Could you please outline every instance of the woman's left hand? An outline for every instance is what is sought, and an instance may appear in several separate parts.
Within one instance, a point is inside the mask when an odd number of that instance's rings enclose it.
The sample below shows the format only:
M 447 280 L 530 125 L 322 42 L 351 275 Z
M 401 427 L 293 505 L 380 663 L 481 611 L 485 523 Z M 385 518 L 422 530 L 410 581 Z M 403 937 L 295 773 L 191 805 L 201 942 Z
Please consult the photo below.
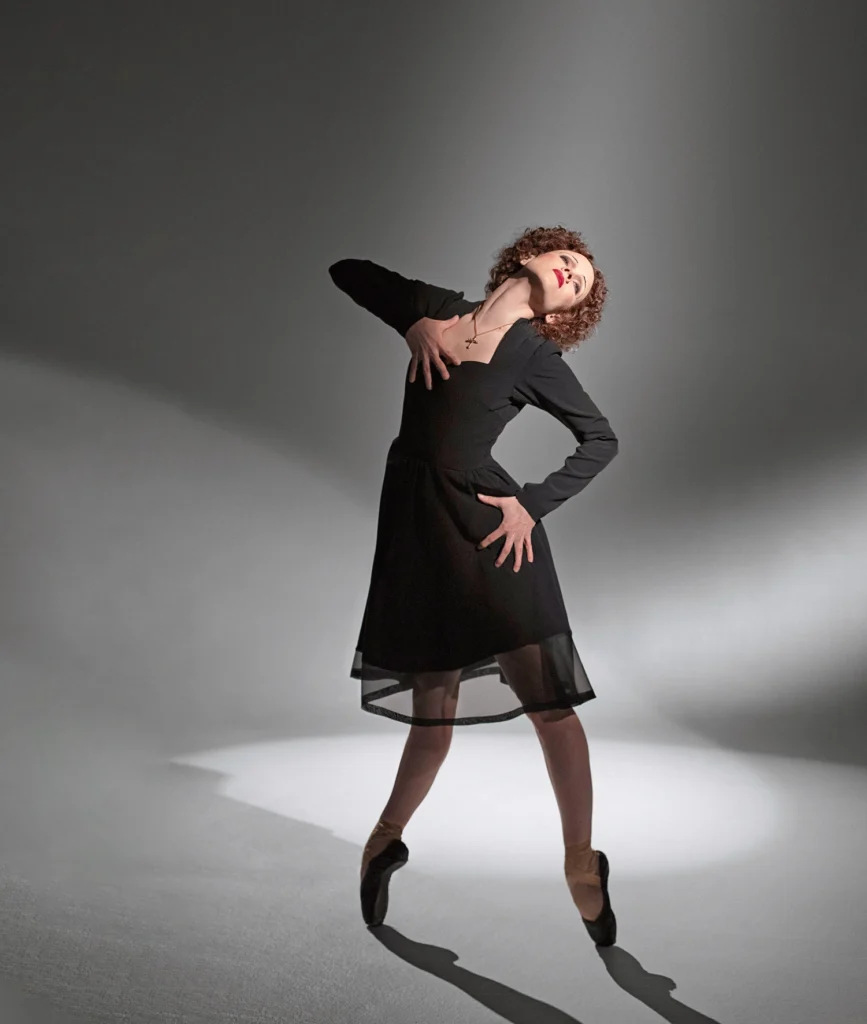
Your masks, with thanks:
M 483 549 L 500 537 L 505 536 L 506 542 L 495 564 L 497 568 L 502 565 L 510 551 L 514 549 L 514 572 L 520 571 L 525 548 L 529 562 L 533 562 L 531 534 L 535 521 L 515 496 L 502 497 L 480 494 L 476 494 L 478 498 L 486 503 L 500 507 L 503 514 L 503 519 L 499 527 L 480 542 L 478 548 Z

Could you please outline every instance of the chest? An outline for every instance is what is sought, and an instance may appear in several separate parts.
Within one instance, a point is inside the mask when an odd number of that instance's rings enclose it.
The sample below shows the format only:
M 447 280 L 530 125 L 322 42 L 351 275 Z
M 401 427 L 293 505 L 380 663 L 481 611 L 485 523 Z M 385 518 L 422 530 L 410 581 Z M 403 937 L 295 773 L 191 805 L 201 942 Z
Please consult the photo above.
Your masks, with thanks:
M 448 353 L 460 359 L 462 363 L 471 362 L 490 363 L 511 325 L 499 326 L 493 331 L 485 327 L 480 331 L 476 331 L 476 326 L 469 317 L 463 317 L 443 332 L 442 341 Z

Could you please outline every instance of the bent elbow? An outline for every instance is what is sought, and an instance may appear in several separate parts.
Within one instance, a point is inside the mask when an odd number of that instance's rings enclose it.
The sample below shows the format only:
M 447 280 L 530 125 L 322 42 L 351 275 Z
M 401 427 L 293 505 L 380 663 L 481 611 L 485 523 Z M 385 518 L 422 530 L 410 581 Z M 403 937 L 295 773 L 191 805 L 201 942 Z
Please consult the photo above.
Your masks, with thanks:
M 611 431 L 607 431 L 594 438 L 594 444 L 601 460 L 606 464 L 612 461 L 618 453 L 619 447 L 618 438 Z
M 347 258 L 339 260 L 331 264 L 328 268 L 328 273 L 333 283 L 343 290 L 347 284 L 354 264 L 359 261 Z

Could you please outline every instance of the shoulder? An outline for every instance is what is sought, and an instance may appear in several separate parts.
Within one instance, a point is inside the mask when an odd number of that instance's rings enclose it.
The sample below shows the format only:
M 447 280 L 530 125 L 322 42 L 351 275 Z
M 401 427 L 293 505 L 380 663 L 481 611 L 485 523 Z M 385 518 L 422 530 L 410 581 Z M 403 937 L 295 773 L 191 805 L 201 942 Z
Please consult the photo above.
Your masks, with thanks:
M 534 339 L 526 342 L 527 355 L 522 359 L 516 379 L 517 390 L 524 396 L 529 395 L 567 396 L 573 394 L 582 387 L 569 362 L 564 359 L 565 352 L 554 342 L 534 332 Z
M 522 359 L 522 366 L 525 372 L 533 372 L 541 368 L 551 366 L 554 359 L 558 365 L 562 362 L 563 350 L 553 342 L 537 332 L 529 321 L 526 324 L 520 348 Z
M 475 304 L 464 298 L 465 292 L 415 279 L 416 293 L 416 303 L 422 315 L 437 319 L 447 319 L 456 314 L 460 315 L 474 308 Z
M 399 305 L 402 309 L 415 312 L 417 316 L 447 318 L 458 310 L 452 307 L 472 307 L 464 298 L 464 292 L 405 275 L 370 259 L 358 258 L 346 258 L 337 261 L 329 266 L 328 271 L 334 283 L 368 308 L 375 306 L 377 311 L 385 306 Z

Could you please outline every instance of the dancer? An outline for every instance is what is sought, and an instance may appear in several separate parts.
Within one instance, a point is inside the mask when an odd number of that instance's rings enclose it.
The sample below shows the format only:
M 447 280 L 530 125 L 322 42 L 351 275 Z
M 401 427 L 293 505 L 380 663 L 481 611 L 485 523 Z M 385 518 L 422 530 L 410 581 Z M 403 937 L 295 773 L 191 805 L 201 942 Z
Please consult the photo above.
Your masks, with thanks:
M 370 584 L 350 675 L 361 681 L 361 709 L 411 725 L 392 792 L 362 854 L 360 892 L 363 918 L 370 927 L 381 924 L 387 911 L 389 876 L 409 859 L 402 832 L 430 788 L 451 744 L 453 726 L 503 721 L 526 713 L 541 744 L 562 820 L 565 880 L 590 936 L 600 946 L 614 943 L 617 925 L 608 899 L 608 857 L 591 847 L 592 785 L 586 736 L 574 707 L 596 697 L 574 643 L 542 518 L 583 489 L 616 455 L 619 441 L 562 356 L 591 335 L 600 320 L 608 286 L 581 234 L 561 226 L 529 228 L 496 254 L 482 301 L 466 301 L 464 293 L 403 276 L 366 259 L 341 259 L 328 268 L 334 284 L 405 338 L 412 354 L 405 382 L 401 425 L 386 458 Z M 580 446 L 540 483 L 518 484 L 491 455 L 492 446 L 508 422 L 528 403 L 551 414 L 570 429 Z

